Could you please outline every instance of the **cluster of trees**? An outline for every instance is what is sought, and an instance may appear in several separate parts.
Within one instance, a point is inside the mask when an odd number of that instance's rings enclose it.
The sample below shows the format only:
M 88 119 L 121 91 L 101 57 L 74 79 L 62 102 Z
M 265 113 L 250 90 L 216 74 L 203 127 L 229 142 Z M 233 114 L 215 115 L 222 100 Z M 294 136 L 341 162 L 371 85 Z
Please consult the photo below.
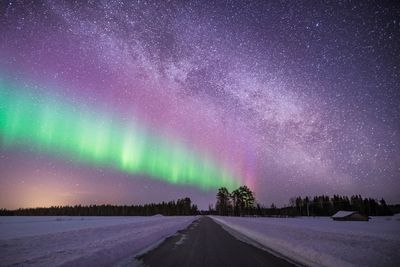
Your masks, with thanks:
M 254 214 L 255 196 L 253 192 L 246 186 L 240 186 L 238 189 L 234 190 L 230 193 L 227 188 L 223 187 L 219 188 L 217 195 L 217 202 L 215 206 L 215 212 L 211 208 L 210 213 L 221 215 L 241 216 L 246 215 L 250 215 Z
M 196 205 L 192 204 L 190 198 L 186 197 L 176 201 L 164 202 L 156 204 L 154 203 L 142 205 L 119 206 L 113 205 L 97 205 L 83 206 L 79 205 L 71 206 L 55 206 L 48 208 L 30 208 L 14 210 L 6 210 L 4 209 L 0 210 L 0 216 L 52 216 L 149 216 L 159 214 L 167 216 L 186 215 L 196 215 L 199 213 Z
M 322 195 L 320 196 L 316 196 L 312 198 L 307 197 L 303 198 L 302 197 L 292 198 L 290 201 L 291 206 L 294 210 L 294 215 L 305 216 L 305 215 L 314 216 L 330 216 L 340 210 L 357 211 L 368 216 L 380 216 L 393 215 L 393 214 L 383 197 L 379 202 L 372 198 L 362 198 L 361 195 L 354 195 L 350 197 L 345 196 L 335 195 L 332 197 Z

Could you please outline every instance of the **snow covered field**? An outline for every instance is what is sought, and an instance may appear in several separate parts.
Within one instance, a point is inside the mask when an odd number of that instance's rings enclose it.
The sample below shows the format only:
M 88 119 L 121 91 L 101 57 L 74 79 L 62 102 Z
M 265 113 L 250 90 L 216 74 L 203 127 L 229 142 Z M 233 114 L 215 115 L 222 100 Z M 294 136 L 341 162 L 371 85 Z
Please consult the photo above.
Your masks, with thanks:
M 101 266 L 115 264 L 124 259 L 132 256 L 157 243 L 169 236 L 174 234 L 179 230 L 185 228 L 198 217 L 191 216 L 167 217 L 162 216 L 142 217 L 48 217 L 0 217 L 0 265 L 49 266 L 69 265 L 80 266 Z
M 249 218 L 212 216 L 212 218 L 238 237 L 259 246 L 272 250 L 301 264 L 309 266 L 400 266 L 400 215 L 390 217 L 374 217 L 368 222 L 343 222 L 324 217 L 309 218 L 305 217 L 295 218 Z

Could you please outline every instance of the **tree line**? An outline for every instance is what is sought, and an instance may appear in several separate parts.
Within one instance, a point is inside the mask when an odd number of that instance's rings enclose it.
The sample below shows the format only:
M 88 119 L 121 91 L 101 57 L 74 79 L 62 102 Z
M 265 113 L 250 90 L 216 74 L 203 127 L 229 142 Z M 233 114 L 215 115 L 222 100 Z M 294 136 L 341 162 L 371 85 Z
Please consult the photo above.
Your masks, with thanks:
M 13 210 L 0 209 L 0 216 L 150 216 L 158 214 L 168 216 L 191 215 L 197 215 L 199 212 L 197 206 L 192 203 L 190 198 L 187 197 L 173 201 L 159 203 L 155 203 L 140 205 L 94 205 L 84 206 L 80 205 L 70 206 L 54 206 L 47 208 L 28 208 Z
M 350 197 L 337 195 L 330 197 L 325 195 L 310 197 L 300 197 L 291 198 L 289 202 L 289 206 L 278 208 L 273 204 L 268 208 L 256 203 L 255 194 L 246 186 L 242 186 L 230 193 L 227 188 L 223 187 L 219 188 L 216 197 L 215 209 L 210 205 L 208 214 L 227 216 L 331 216 L 340 210 L 353 211 L 357 211 L 362 214 L 369 216 L 385 216 L 392 215 L 396 212 L 400 212 L 400 205 L 387 205 L 383 198 L 378 201 L 372 198 L 364 198 L 359 195 L 354 195 Z
M 292 198 L 290 201 L 293 213 L 298 216 L 330 216 L 340 210 L 351 211 L 357 211 L 362 214 L 369 216 L 382 216 L 393 215 L 392 211 L 383 198 L 378 201 L 372 198 L 364 198 L 360 195 L 354 195 L 350 197 L 337 195 L 331 197 L 324 195 L 316 196 L 312 198 L 308 197 L 303 198 L 301 197 Z

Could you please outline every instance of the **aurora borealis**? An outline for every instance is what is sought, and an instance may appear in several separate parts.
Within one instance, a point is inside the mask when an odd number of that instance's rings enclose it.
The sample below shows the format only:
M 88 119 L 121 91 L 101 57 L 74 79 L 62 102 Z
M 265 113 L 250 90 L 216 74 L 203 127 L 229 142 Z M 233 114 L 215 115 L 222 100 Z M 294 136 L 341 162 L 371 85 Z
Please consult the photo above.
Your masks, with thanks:
M 174 183 L 195 185 L 201 188 L 217 188 L 223 186 L 231 188 L 239 184 L 234 174 L 215 164 L 211 159 L 197 155 L 186 148 L 183 144 L 170 138 L 161 139 L 145 129 L 138 126 L 134 123 L 130 123 L 131 127 L 124 127 L 117 123 L 113 122 L 104 115 L 87 113 L 75 107 L 59 104 L 63 101 L 48 99 L 42 95 L 39 103 L 28 100 L 33 96 L 14 94 L 20 90 L 3 82 L 1 89 L 0 99 L 3 104 L 0 116 L 0 127 L 3 139 L 3 146 L 12 146 L 19 142 L 23 145 L 33 145 L 37 150 L 50 151 L 57 154 L 65 154 L 80 161 L 103 165 L 108 165 L 130 173 L 145 174 Z
M 361 194 L 394 202 L 400 201 L 400 139 L 399 50 L 397 45 L 400 31 L 399 6 L 392 3 L 309 2 L 227 1 L 216 2 L 144 1 L 0 1 L 0 208 L 70 204 L 114 203 L 119 204 L 163 201 L 188 195 L 203 208 L 214 201 L 216 189 L 221 186 L 233 188 L 244 183 L 252 188 L 261 204 L 287 204 L 289 197 L 311 194 Z

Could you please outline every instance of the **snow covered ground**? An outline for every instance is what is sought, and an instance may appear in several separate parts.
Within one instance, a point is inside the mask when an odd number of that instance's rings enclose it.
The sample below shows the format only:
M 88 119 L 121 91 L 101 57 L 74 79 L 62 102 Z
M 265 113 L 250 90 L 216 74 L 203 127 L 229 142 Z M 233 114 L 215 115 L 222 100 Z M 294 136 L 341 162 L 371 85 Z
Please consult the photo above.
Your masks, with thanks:
M 215 220 L 239 238 L 277 253 L 303 265 L 312 266 L 400 266 L 400 215 L 390 217 L 374 217 L 368 222 L 353 222 L 335 221 L 325 217 L 275 218 L 225 217 L 211 216 Z
M 12 265 L 57 266 L 63 265 L 86 266 L 101 266 L 117 264 L 122 260 L 142 252 L 147 248 L 174 234 L 179 230 L 185 228 L 198 217 L 191 216 L 167 217 L 162 216 L 142 217 L 39 217 L 0 217 L 0 266 Z

